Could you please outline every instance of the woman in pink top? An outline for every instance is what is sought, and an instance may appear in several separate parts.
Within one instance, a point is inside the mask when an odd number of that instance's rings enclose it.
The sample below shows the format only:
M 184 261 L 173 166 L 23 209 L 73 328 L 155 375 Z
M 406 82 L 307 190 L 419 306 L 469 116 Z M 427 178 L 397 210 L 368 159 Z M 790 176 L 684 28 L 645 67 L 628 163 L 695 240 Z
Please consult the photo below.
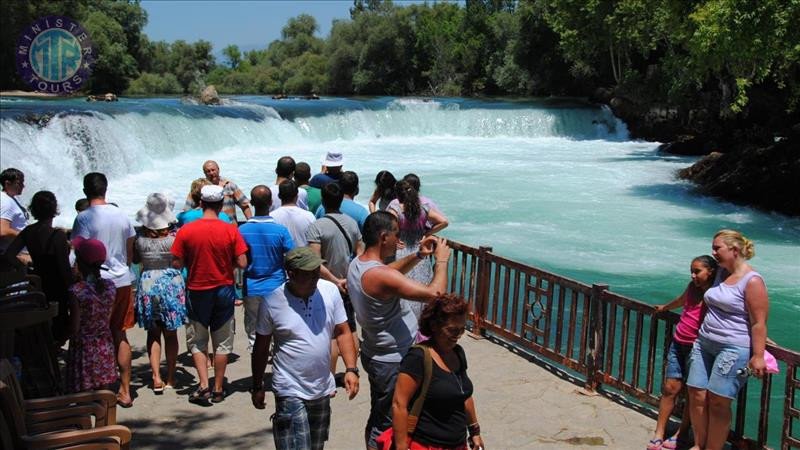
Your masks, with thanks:
M 687 361 L 693 345 L 706 312 L 706 307 L 702 296 L 714 281 L 718 265 L 714 258 L 704 254 L 693 259 L 690 266 L 691 281 L 682 294 L 667 304 L 656 306 L 656 313 L 672 310 L 683 305 L 683 310 L 673 336 L 673 340 L 669 348 L 667 356 L 666 378 L 662 388 L 657 425 L 654 435 L 647 445 L 647 450 L 673 449 L 677 448 L 677 442 L 680 435 L 688 430 L 689 424 L 688 416 L 689 408 L 685 408 L 683 418 L 679 430 L 671 437 L 664 439 L 667 423 L 674 407 L 676 397 L 683 387 L 683 381 L 687 374 Z

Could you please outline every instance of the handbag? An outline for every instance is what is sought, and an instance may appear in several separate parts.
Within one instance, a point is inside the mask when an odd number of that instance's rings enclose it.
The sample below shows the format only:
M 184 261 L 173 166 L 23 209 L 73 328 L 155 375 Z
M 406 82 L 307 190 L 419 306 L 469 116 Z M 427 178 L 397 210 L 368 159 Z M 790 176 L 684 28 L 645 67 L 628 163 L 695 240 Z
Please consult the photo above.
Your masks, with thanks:
M 432 359 L 429 347 L 421 345 L 415 345 L 411 348 L 422 348 L 424 355 L 424 375 L 419 395 L 415 401 L 408 416 L 408 433 L 410 442 L 418 422 L 432 377 Z M 391 450 L 395 449 L 393 436 L 394 434 L 392 425 L 377 436 L 376 441 L 380 450 Z

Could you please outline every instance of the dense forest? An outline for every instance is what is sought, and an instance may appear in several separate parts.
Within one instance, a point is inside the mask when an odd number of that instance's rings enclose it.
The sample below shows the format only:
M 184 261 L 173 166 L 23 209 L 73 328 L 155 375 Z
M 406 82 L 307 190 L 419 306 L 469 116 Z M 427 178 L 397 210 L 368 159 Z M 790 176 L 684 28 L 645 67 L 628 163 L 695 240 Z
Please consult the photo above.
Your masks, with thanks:
M 800 0 L 470 0 L 460 3 L 395 4 L 388 0 L 354 0 L 349 20 L 334 21 L 329 37 L 319 37 L 316 19 L 305 14 L 287 20 L 280 39 L 266 43 L 263 49 L 243 52 L 235 45 L 221 49 L 223 57 L 217 62 L 210 42 L 152 41 L 142 32 L 148 18 L 138 1 L 84 0 L 0 1 L 0 89 L 26 88 L 15 72 L 14 45 L 22 28 L 45 15 L 66 15 L 79 21 L 89 32 L 98 57 L 85 92 L 129 95 L 194 94 L 210 83 L 222 94 L 282 94 L 476 96 L 583 96 L 607 104 L 628 124 L 634 137 L 673 143 L 671 152 L 700 154 L 741 148 L 745 143 L 759 148 L 800 134 Z M 789 166 L 781 173 L 791 180 L 800 170 L 797 146 L 784 144 L 783 158 Z M 796 215 L 800 207 L 790 205 Z
M 223 61 L 215 61 L 210 42 L 153 42 L 142 32 L 148 17 L 137 1 L 79 0 L 26 2 L 1 2 L 0 31 L 3 42 L 0 81 L 3 89 L 23 87 L 15 72 L 13 48 L 21 29 L 40 16 L 68 15 L 85 25 L 99 55 L 88 90 L 142 95 L 191 93 L 204 84 L 215 84 L 220 93 L 372 95 L 550 95 L 591 94 L 596 87 L 621 87 L 680 108 L 700 94 L 718 96 L 718 115 L 734 115 L 744 110 L 754 92 L 768 91 L 781 102 L 773 105 L 785 111 L 797 110 L 800 93 L 800 5 L 797 0 L 498 0 L 468 0 L 463 4 L 442 2 L 398 5 L 382 0 L 354 0 L 350 20 L 335 21 L 328 37 L 317 37 L 318 24 L 309 14 L 291 18 L 282 30 L 282 38 L 253 51 L 241 52 L 236 45 L 222 49 Z

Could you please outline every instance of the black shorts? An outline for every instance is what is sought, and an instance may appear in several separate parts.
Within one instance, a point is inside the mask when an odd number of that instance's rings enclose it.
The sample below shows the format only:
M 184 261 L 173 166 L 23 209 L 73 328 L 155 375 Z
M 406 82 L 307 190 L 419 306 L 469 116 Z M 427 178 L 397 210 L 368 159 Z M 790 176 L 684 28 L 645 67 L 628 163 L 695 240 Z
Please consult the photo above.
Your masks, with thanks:
M 347 322 L 350 329 L 352 333 L 356 333 L 356 328 L 355 313 L 352 304 L 351 300 L 348 294 L 343 294 L 342 297 L 345 310 L 347 318 Z

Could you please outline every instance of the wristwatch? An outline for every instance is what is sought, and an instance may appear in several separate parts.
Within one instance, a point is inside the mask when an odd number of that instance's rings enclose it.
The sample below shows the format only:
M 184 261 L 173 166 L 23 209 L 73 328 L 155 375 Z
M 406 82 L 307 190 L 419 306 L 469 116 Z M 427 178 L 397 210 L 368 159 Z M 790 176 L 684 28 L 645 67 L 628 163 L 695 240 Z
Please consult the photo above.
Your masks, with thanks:
M 348 372 L 353 373 L 358 377 L 360 377 L 359 369 L 357 367 L 353 367 L 351 368 L 346 368 L 346 373 Z

